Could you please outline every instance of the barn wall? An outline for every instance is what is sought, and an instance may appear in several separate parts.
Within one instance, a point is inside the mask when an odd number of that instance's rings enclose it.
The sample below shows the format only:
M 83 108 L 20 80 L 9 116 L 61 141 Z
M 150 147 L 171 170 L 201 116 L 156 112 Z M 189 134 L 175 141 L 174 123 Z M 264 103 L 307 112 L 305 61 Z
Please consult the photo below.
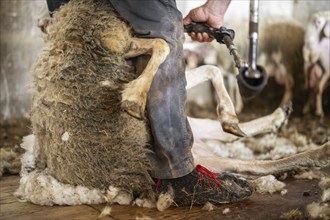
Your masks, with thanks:
M 270 16 L 274 16 L 293 17 L 300 21 L 301 23 L 305 24 L 308 20 L 311 14 L 317 11 L 324 10 L 330 10 L 330 5 L 329 0 L 316 0 L 318 1 L 310 0 L 280 0 L 282 1 L 274 0 L 259 0 L 259 6 L 260 20 L 264 17 Z M 250 0 L 232 0 L 230 6 L 227 11 L 225 18 L 226 23 L 234 22 L 244 20 L 248 20 L 249 16 L 249 8 Z M 206 1 L 198 0 L 178 0 L 178 6 L 184 15 L 188 13 L 190 9 L 201 5 Z
M 27 1 L 19 0 L 0 0 L 0 51 L 0 65 L 1 69 L 0 80 L 0 118 L 4 118 L 27 117 L 30 109 L 32 92 L 30 86 L 32 82 L 31 68 L 43 43 L 40 30 L 36 27 L 37 18 L 40 8 L 45 0 L 31 0 Z M 265 16 L 279 15 L 283 16 L 294 17 L 301 21 L 302 23 L 306 23 L 311 13 L 320 10 L 329 9 L 330 5 L 328 0 L 284 0 L 280 1 L 274 0 L 260 0 L 260 19 Z M 233 0 L 225 17 L 226 23 L 243 19 L 247 20 L 249 11 L 249 0 Z M 190 0 L 177 0 L 179 8 L 184 15 L 192 8 L 200 5 L 206 1 Z
M 259 5 L 260 19 L 264 16 L 277 15 L 290 17 L 292 15 L 293 1 L 291 0 L 281 0 L 280 3 L 276 0 L 260 0 Z M 243 20 L 249 20 L 249 10 L 250 0 L 232 0 L 228 9 L 226 13 L 225 18 L 226 23 L 235 22 Z M 190 0 L 192 1 L 178 1 L 182 3 L 178 5 L 178 6 L 184 15 L 188 13 L 190 9 L 191 9 L 200 5 L 206 1 L 199 1 L 201 0 L 196 1 Z
M 28 116 L 29 109 L 31 104 L 31 88 L 32 76 L 30 71 L 33 64 L 42 45 L 42 40 L 40 31 L 36 28 L 36 18 L 41 5 L 44 1 L 0 0 L 0 47 L 1 51 L 0 56 L 0 66 L 1 70 L 0 79 L 0 91 L 1 95 L 0 100 L 0 118 L 7 118 Z
M 328 0 L 319 0 L 313 1 L 307 0 L 309 1 L 303 0 L 294 0 L 294 5 L 292 13 L 292 16 L 301 22 L 302 24 L 306 24 L 311 16 L 312 15 L 317 11 L 330 10 L 330 1 Z

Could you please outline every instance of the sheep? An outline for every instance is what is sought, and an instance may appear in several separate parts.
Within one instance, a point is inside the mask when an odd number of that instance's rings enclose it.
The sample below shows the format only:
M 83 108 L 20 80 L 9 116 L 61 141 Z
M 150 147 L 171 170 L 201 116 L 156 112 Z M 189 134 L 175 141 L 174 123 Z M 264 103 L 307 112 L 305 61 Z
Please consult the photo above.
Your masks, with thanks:
M 151 189 L 152 181 L 147 171 L 149 164 L 144 156 L 148 151 L 149 129 L 145 122 L 135 119 L 126 113 L 122 109 L 136 117 L 142 117 L 143 110 L 135 105 L 145 106 L 147 90 L 151 82 L 148 78 L 151 74 L 155 74 L 159 64 L 165 59 L 169 51 L 168 45 L 161 39 L 148 40 L 131 38 L 131 31 L 124 21 L 119 19 L 106 1 L 87 1 L 71 1 L 58 12 L 53 15 L 52 24 L 48 26 L 45 46 L 34 68 L 34 84 L 35 90 L 31 112 L 31 117 L 33 132 L 36 136 L 36 150 L 39 154 L 36 166 L 40 169 L 46 168 L 48 172 L 58 180 L 66 184 L 79 185 L 101 189 L 111 185 L 119 184 L 125 189 L 138 192 L 147 189 Z M 150 60 L 153 61 L 153 66 L 147 66 L 148 74 L 142 73 L 139 78 L 128 71 L 124 59 L 148 51 L 152 52 Z M 101 167 L 97 172 L 100 178 L 95 178 L 95 167 Z M 128 167 L 128 171 L 121 167 Z M 134 85 L 134 91 L 130 88 Z M 125 84 L 120 82 L 130 82 Z
M 163 197 L 170 201 L 167 196 L 157 195 L 153 189 L 154 183 L 148 172 L 150 165 L 146 157 L 150 149 L 151 134 L 147 119 L 143 116 L 145 112 L 145 100 L 153 75 L 168 53 L 168 44 L 160 39 L 140 39 L 132 37 L 130 28 L 113 10 L 106 0 L 72 0 L 54 14 L 53 20 L 47 29 L 46 43 L 34 67 L 34 91 L 31 116 L 33 134 L 26 137 L 21 145 L 27 152 L 23 155 L 20 185 L 15 195 L 21 199 L 44 205 L 75 205 L 79 204 L 116 203 L 125 205 L 134 204 L 145 207 L 156 207 L 160 210 L 164 210 L 160 205 Z M 267 132 L 276 132 L 288 119 L 290 108 L 278 108 L 271 114 L 253 121 L 239 124 L 233 105 L 224 85 L 220 69 L 214 66 L 206 65 L 187 72 L 187 90 L 204 81 L 211 80 L 220 101 L 217 107 L 218 120 L 188 118 L 195 135 L 195 140 L 192 150 L 197 163 L 205 164 L 215 170 L 233 171 L 261 174 L 281 172 L 293 169 L 329 165 L 330 142 L 317 149 L 309 151 L 278 161 L 244 161 L 219 158 L 203 146 L 203 140 L 207 138 L 232 141 L 238 138 L 241 127 L 246 135 L 254 135 Z M 125 59 L 148 53 L 151 58 L 139 76 L 128 64 Z
M 303 49 L 304 65 L 304 78 L 305 82 L 304 87 L 306 91 L 311 92 L 310 90 L 316 90 L 316 104 L 315 113 L 317 116 L 324 117 L 324 114 L 322 100 L 323 93 L 326 87 L 329 83 L 330 75 L 330 58 L 329 54 L 330 48 L 330 11 L 322 11 L 314 14 L 311 18 L 307 26 L 305 36 Z M 306 114 L 310 112 L 310 110 L 314 97 L 309 94 L 309 98 L 305 104 L 303 112 Z
M 236 82 L 235 74 L 229 71 L 229 67 L 225 68 L 219 63 L 219 56 L 222 56 L 218 52 L 219 45 L 212 43 L 202 43 L 190 40 L 187 36 L 183 46 L 184 50 L 184 54 L 186 63 L 186 69 L 192 69 L 204 65 L 214 65 L 221 69 L 222 72 L 225 79 L 226 87 L 230 97 L 234 100 L 234 104 L 236 112 L 240 113 L 243 107 L 243 102 L 238 90 L 238 86 Z M 194 95 L 188 95 L 187 106 L 187 110 L 193 112 L 190 114 L 195 114 L 194 109 L 199 108 L 198 116 L 203 116 L 200 110 L 202 108 L 207 110 L 204 115 L 210 116 L 215 103 L 219 102 L 216 95 L 206 96 L 204 91 L 208 90 L 212 94 L 214 94 L 209 83 L 205 83 L 194 89 L 188 92 Z M 232 60 L 229 56 L 227 62 Z M 209 105 L 209 108 L 205 107 Z
M 41 172 L 54 178 L 64 184 L 77 185 L 102 190 L 110 186 L 119 187 L 130 193 L 141 194 L 151 191 L 154 183 L 148 172 L 150 165 L 146 158 L 146 154 L 150 151 L 150 129 L 146 120 L 138 120 L 144 118 L 146 96 L 154 74 L 169 52 L 169 47 L 163 39 L 141 39 L 132 37 L 130 27 L 121 19 L 117 15 L 107 1 L 94 1 L 90 0 L 76 1 L 72 0 L 55 13 L 50 24 L 47 28 L 48 35 L 45 36 L 45 45 L 34 68 L 34 93 L 31 113 L 32 129 L 35 136 L 34 152 L 37 156 L 35 164 L 24 170 L 35 169 L 35 175 Z M 140 76 L 131 72 L 125 59 L 142 54 L 150 55 L 150 59 Z M 227 118 L 223 120 L 224 126 L 230 128 L 231 118 L 238 120 L 233 116 L 227 113 L 227 106 L 221 106 L 221 115 Z M 22 178 L 23 183 L 28 178 Z M 229 105 L 229 111 L 233 109 Z
M 295 80 L 296 81 L 300 82 L 298 78 L 302 71 L 303 61 L 301 49 L 303 45 L 303 37 L 305 32 L 303 26 L 293 19 L 278 17 L 260 19 L 259 31 L 257 64 L 263 66 L 265 69 L 268 77 L 274 77 L 275 81 L 280 85 L 284 85 L 284 93 L 278 106 L 283 106 L 292 101 L 296 113 L 300 108 L 300 101 L 296 99 L 298 98 L 293 96 Z M 229 23 L 228 27 L 235 30 L 236 34 L 234 42 L 242 58 L 247 60 L 248 56 L 248 27 L 247 22 L 244 21 L 236 23 Z M 237 70 L 234 66 L 233 60 L 224 47 L 215 42 L 214 45 L 218 51 L 218 59 L 217 64 L 228 71 L 232 73 L 238 74 Z M 236 106 L 238 106 L 237 112 L 239 113 L 243 108 L 243 101 L 237 90 L 236 82 L 232 85 L 228 85 L 235 91 L 231 93 L 237 95 L 231 96 Z
M 194 41 L 189 40 L 189 39 L 186 34 L 184 45 L 183 45 L 186 64 L 186 68 L 189 69 L 193 69 L 199 66 L 204 65 L 217 65 L 217 52 L 213 45 L 209 43 L 201 43 Z

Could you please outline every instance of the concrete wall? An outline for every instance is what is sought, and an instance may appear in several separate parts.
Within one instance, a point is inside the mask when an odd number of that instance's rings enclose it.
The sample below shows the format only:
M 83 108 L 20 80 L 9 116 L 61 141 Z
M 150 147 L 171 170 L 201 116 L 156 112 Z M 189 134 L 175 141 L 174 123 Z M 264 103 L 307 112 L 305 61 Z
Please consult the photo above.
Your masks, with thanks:
M 0 118 L 7 118 L 24 117 L 28 116 L 31 103 L 31 96 L 32 92 L 30 87 L 32 82 L 31 68 L 38 55 L 43 43 L 40 32 L 36 25 L 38 13 L 45 0 L 0 0 L 0 62 L 1 71 L 0 78 Z M 260 19 L 266 16 L 279 16 L 295 17 L 303 23 L 306 23 L 311 14 L 316 11 L 323 10 L 330 10 L 329 0 L 260 0 Z M 248 20 L 249 6 L 249 0 L 233 0 L 225 17 L 226 23 L 243 19 Z M 185 16 L 191 8 L 198 6 L 206 1 L 192 0 L 177 0 L 178 6 Z
M 42 45 L 42 40 L 40 31 L 36 26 L 37 17 L 40 7 L 44 1 L 2 0 L 0 2 L 0 52 L 0 66 L 1 70 L 0 79 L 0 118 L 7 118 L 27 116 L 31 105 L 31 83 L 32 81 L 31 68 Z
M 274 0 L 259 0 L 259 8 L 260 18 L 267 16 L 274 16 L 278 15 L 283 16 L 292 16 L 293 0 L 280 0 L 282 1 Z M 249 20 L 249 8 L 250 0 L 232 0 L 228 9 L 225 16 L 225 22 L 227 23 L 239 21 L 244 20 Z M 182 3 L 178 5 L 184 16 L 189 12 L 189 10 L 202 4 L 206 1 L 198 0 L 190 0 L 186 1 L 179 1 Z
M 306 24 L 308 21 L 311 15 L 318 11 L 330 10 L 330 1 L 328 0 L 313 0 L 315 1 L 307 0 L 294 0 L 294 5 L 292 15 L 294 17 L 298 20 L 302 22 L 302 24 Z
M 293 17 L 299 21 L 304 24 L 309 20 L 310 15 L 317 11 L 324 10 L 330 10 L 330 0 L 259 0 L 259 8 L 260 20 L 264 17 L 272 16 Z M 249 0 L 232 0 L 230 5 L 225 16 L 225 22 L 227 23 L 250 19 L 249 18 Z M 182 12 L 184 16 L 193 8 L 201 5 L 206 1 L 202 0 L 178 0 L 178 6 Z

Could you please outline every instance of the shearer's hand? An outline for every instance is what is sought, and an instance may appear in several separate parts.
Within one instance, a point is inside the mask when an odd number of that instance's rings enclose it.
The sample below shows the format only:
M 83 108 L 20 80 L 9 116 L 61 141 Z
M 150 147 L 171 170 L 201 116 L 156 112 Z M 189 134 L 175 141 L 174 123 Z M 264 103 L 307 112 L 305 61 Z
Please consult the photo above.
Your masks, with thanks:
M 223 25 L 224 15 L 229 5 L 231 0 L 208 0 L 205 4 L 201 6 L 191 10 L 185 18 L 184 19 L 182 24 L 187 25 L 193 22 L 205 22 L 210 26 L 215 28 L 219 28 Z M 193 40 L 201 42 L 211 42 L 214 38 L 206 33 L 199 33 L 191 32 L 187 34 L 193 39 L 191 40 Z
M 37 25 L 43 33 L 47 34 L 47 28 L 51 21 L 51 18 L 48 9 L 46 1 L 43 6 L 41 8 L 39 15 L 37 19 Z

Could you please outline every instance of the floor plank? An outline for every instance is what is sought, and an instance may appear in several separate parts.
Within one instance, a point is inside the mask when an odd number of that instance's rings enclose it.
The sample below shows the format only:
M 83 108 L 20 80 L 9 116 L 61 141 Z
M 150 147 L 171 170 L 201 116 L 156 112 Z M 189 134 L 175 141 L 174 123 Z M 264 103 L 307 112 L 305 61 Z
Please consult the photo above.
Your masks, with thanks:
M 201 219 L 205 220 L 218 219 L 226 220 L 233 219 L 279 219 L 280 215 L 293 209 L 298 209 L 304 212 L 306 205 L 314 201 L 318 201 L 321 195 L 321 191 L 318 186 L 318 180 L 300 180 L 288 179 L 286 181 L 288 193 L 283 196 L 277 193 L 272 195 L 268 194 L 255 194 L 249 199 L 240 203 L 234 204 L 229 204 L 217 205 L 213 211 L 203 211 L 199 205 L 192 208 L 188 207 L 174 207 L 161 212 L 154 209 L 150 209 L 128 206 L 112 205 L 111 216 L 102 217 L 101 219 L 149 219 L 177 219 Z M 13 194 L 18 187 L 19 181 L 19 176 L 5 176 L 0 181 L 0 220 L 14 220 L 27 219 L 40 220 L 63 219 L 98 219 L 98 217 L 106 204 L 94 205 L 64 206 L 42 206 L 36 205 L 26 202 L 19 202 Z M 224 216 L 223 211 L 225 208 L 229 208 L 230 212 Z

